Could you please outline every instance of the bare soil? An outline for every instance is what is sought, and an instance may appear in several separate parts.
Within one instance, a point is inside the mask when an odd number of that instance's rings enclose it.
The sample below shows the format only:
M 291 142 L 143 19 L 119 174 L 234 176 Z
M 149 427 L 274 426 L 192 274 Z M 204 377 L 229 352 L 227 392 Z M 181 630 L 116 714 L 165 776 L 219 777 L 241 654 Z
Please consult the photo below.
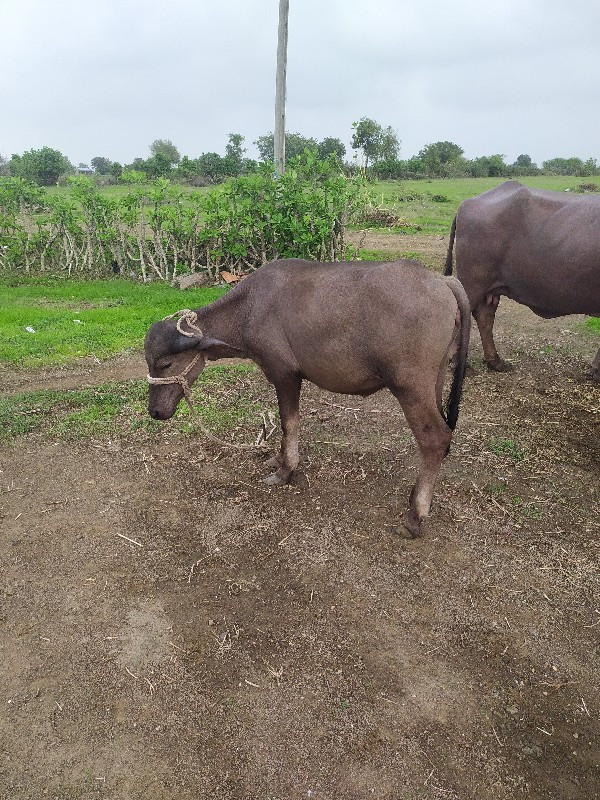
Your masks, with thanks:
M 303 398 L 302 464 L 291 486 L 281 489 L 263 486 L 266 454 L 232 449 L 176 433 L 167 422 L 159 433 L 69 443 L 31 434 L 0 450 L 0 545 L 3 568 L 1 622 L 0 797 L 12 800 L 98 798 L 121 800 L 296 800 L 365 800 L 592 800 L 600 797 L 600 615 L 599 558 L 600 390 L 585 374 L 598 342 L 573 318 L 546 321 L 503 299 L 497 324 L 498 347 L 517 367 L 508 375 L 485 371 L 476 329 L 471 349 L 474 374 L 467 381 L 461 416 L 422 538 L 411 542 L 396 534 L 416 470 L 415 447 L 397 403 L 385 392 L 363 400 L 306 388 Z M 100 364 L 82 363 L 68 370 L 8 374 L 3 392 L 86 385 L 145 375 L 141 353 Z M 273 410 L 274 394 L 259 371 L 244 377 L 242 391 Z M 395 251 L 431 248 L 431 240 L 402 238 L 389 244 Z M 259 421 L 234 431 L 235 442 L 253 442 Z M 429 253 L 443 258 L 446 244 L 441 240 Z

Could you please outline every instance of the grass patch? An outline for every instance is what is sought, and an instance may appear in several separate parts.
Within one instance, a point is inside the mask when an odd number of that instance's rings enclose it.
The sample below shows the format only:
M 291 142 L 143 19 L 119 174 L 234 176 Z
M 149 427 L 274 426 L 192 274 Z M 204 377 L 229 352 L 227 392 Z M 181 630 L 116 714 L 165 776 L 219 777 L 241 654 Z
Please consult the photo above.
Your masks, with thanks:
M 98 189 L 101 195 L 113 201 L 117 201 L 135 192 L 137 187 L 130 184 L 121 183 L 116 185 L 100 187 Z M 72 196 L 72 188 L 68 185 L 44 187 L 48 195 L 73 199 Z M 205 193 L 210 191 L 215 187 L 195 187 L 179 184 L 177 186 L 184 196 L 193 193 Z M 148 191 L 154 191 L 154 186 L 150 183 L 138 187 Z
M 506 484 L 500 481 L 493 481 L 489 483 L 484 487 L 485 493 L 492 497 L 500 497 L 506 493 L 507 489 Z
M 525 449 L 512 440 L 511 439 L 495 438 L 489 442 L 488 448 L 496 455 L 502 457 L 508 457 L 517 463 L 522 461 L 525 456 Z
M 543 514 L 538 505 L 533 502 L 525 500 L 519 496 L 514 496 L 511 500 L 514 511 L 522 518 L 527 519 L 535 520 L 539 521 L 543 518 Z
M 586 320 L 585 324 L 586 328 L 590 330 L 595 333 L 600 335 L 600 318 L 591 317 Z
M 0 363 L 15 368 L 29 368 L 45 365 L 62 365 L 79 358 L 92 355 L 102 359 L 131 348 L 140 348 L 149 324 L 183 307 L 197 308 L 212 302 L 227 290 L 219 287 L 204 288 L 183 292 L 166 284 L 153 283 L 143 284 L 123 279 L 84 281 L 57 278 L 51 279 L 30 278 L 10 279 L 0 279 L 0 292 L 2 296 L 2 322 L 0 326 Z
M 423 258 L 424 254 L 420 252 L 416 251 L 407 251 L 402 254 L 402 258 L 407 259 L 421 261 Z
M 41 433 L 53 438 L 73 440 L 106 435 L 126 434 L 136 430 L 157 431 L 165 424 L 151 419 L 147 414 L 148 385 L 144 380 L 102 384 L 97 387 L 75 390 L 42 390 L 0 398 L 0 441 L 7 442 L 31 433 Z M 202 425 L 216 432 L 229 430 L 254 418 L 258 421 L 261 405 L 251 398 L 245 378 L 257 369 L 250 364 L 207 367 L 193 386 L 197 415 L 192 415 L 185 403 L 181 404 L 171 424 L 181 433 L 198 433 Z
M 361 260 L 368 261 L 374 261 L 389 262 L 399 260 L 406 257 L 399 251 L 382 250 L 364 249 L 360 249 L 358 255 Z

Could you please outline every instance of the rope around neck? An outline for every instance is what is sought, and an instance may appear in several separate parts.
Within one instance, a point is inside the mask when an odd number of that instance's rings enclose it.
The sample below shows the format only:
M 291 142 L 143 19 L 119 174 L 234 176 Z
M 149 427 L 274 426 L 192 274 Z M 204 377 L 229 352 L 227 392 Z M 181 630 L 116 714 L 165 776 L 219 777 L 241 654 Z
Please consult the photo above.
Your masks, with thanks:
M 201 357 L 200 351 L 190 362 L 184 370 L 177 375 L 157 378 L 147 374 L 147 380 L 149 384 L 158 385 L 179 384 L 182 388 L 185 399 L 192 415 L 196 417 L 196 421 L 205 437 L 222 446 L 240 450 L 254 450 L 266 444 L 266 439 L 259 440 L 253 445 L 244 445 L 236 444 L 222 440 L 210 433 L 200 420 L 200 416 L 194 406 L 191 388 L 187 380 L 187 376 Z M 203 332 L 197 324 L 198 320 L 197 313 L 189 309 L 183 309 L 165 317 L 163 321 L 178 317 L 176 325 L 178 332 L 185 336 L 192 338 L 202 338 Z M 183 330 L 181 326 L 185 322 L 191 330 Z

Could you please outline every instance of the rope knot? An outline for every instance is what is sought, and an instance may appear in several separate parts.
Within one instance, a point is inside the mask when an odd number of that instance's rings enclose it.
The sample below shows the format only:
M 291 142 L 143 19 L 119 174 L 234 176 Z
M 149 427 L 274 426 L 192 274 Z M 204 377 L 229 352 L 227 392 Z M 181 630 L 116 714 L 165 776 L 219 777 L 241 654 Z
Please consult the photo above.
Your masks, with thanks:
M 197 326 L 198 316 L 195 311 L 188 309 L 183 309 L 163 318 L 164 321 L 178 317 L 176 325 L 178 332 L 185 336 L 192 338 L 202 338 L 203 334 L 202 330 Z M 183 330 L 181 326 L 185 322 L 191 330 Z

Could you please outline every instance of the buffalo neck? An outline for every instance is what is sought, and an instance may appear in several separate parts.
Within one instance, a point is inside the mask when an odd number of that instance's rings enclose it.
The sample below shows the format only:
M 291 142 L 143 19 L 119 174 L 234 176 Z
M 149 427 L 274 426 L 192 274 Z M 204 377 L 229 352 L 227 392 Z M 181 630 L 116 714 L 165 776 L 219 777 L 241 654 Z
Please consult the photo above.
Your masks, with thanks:
M 195 310 L 198 316 L 198 323 L 205 335 L 225 342 L 243 351 L 244 347 L 243 333 L 244 306 L 246 292 L 243 285 L 239 285 L 217 300 L 208 305 Z

